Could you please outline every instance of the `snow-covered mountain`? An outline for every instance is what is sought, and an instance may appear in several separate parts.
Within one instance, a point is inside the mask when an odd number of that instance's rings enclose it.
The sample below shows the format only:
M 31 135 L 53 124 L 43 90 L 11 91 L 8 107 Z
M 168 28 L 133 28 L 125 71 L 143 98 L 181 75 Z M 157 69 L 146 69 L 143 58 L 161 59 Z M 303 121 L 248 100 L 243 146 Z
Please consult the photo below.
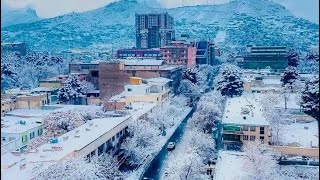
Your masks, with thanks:
M 37 15 L 35 10 L 28 8 L 22 8 L 24 9 L 8 10 L 2 9 L 1 12 L 1 28 L 4 27 L 16 24 L 27 23 L 35 22 L 36 21 L 40 20 L 40 19 Z
M 135 13 L 161 12 L 168 11 L 174 18 L 176 23 L 175 27 L 177 35 L 186 33 L 194 37 L 204 38 L 205 37 L 220 39 L 219 45 L 225 48 L 244 46 L 247 44 L 252 43 L 259 45 L 285 45 L 305 50 L 314 45 L 318 45 L 319 35 L 319 25 L 294 16 L 282 6 L 276 3 L 266 0 L 234 0 L 227 4 L 202 6 L 193 6 L 168 9 L 152 8 L 133 1 L 122 1 L 111 3 L 104 7 L 95 10 L 82 13 L 73 13 L 53 18 L 30 23 L 14 25 L 2 28 L 1 35 L 1 41 L 26 41 L 31 48 L 47 50 L 59 50 L 69 48 L 95 48 L 100 46 L 117 48 L 130 47 L 134 46 L 135 38 L 135 31 L 134 27 L 135 19 Z M 223 38 L 215 37 L 223 34 Z

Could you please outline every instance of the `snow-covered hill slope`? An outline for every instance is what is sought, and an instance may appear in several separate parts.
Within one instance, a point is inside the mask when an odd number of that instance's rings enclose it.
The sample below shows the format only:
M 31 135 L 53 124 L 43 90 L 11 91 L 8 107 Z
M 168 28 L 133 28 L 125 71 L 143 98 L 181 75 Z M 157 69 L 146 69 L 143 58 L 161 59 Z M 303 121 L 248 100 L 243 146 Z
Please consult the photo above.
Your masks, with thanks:
M 135 31 L 134 27 L 135 19 L 135 13 L 161 12 L 168 11 L 175 19 L 175 27 L 177 35 L 186 33 L 194 37 L 204 38 L 205 37 L 216 38 L 217 33 L 224 35 L 223 40 L 218 44 L 226 49 L 243 46 L 252 43 L 259 45 L 284 45 L 305 50 L 312 45 L 318 45 L 319 35 L 318 30 L 320 26 L 303 19 L 294 17 L 291 13 L 282 6 L 267 0 L 236 0 L 229 3 L 220 5 L 198 6 L 194 6 L 169 9 L 155 9 L 136 2 L 121 1 L 112 3 L 104 7 L 92 11 L 81 13 L 73 13 L 58 17 L 25 24 L 18 24 L 3 28 L 1 32 L 2 36 L 0 41 L 26 41 L 31 48 L 47 50 L 59 50 L 67 48 L 91 48 L 99 46 L 110 47 L 114 49 L 134 46 L 135 42 Z
M 28 8 L 23 8 L 25 9 L 9 10 L 1 10 L 1 28 L 4 27 L 16 24 L 27 23 L 29 23 L 34 22 L 40 20 L 40 19 L 37 15 L 35 10 Z

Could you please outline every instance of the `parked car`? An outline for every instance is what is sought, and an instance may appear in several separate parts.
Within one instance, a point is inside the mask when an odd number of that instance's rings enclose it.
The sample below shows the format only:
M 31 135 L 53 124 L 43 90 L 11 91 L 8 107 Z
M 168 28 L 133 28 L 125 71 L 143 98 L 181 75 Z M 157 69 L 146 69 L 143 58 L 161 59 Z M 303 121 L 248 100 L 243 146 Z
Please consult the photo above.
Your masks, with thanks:
M 167 146 L 168 151 L 169 150 L 173 150 L 175 147 L 175 142 L 169 142 Z

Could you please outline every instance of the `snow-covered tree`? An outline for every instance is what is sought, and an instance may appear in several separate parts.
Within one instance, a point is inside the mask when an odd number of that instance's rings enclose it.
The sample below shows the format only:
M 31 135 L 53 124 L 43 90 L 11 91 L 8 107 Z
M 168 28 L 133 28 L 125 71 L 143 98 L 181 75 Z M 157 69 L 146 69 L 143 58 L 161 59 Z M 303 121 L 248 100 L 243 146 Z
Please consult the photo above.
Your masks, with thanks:
M 283 88 L 285 86 L 291 90 L 292 91 L 297 87 L 297 83 L 299 83 L 298 77 L 299 75 L 297 68 L 292 66 L 288 66 L 282 74 L 281 80 Z
M 174 156 L 170 156 L 168 159 L 168 164 L 165 170 L 166 174 L 163 178 L 163 179 L 170 180 L 199 180 L 203 178 L 204 177 L 198 176 L 202 174 L 203 174 L 203 169 L 204 171 L 202 160 L 200 156 L 196 153 L 194 151 L 196 150 L 190 149 L 189 151 L 185 152 L 178 153 Z
M 240 70 L 237 66 L 233 65 L 225 65 L 221 70 L 219 75 L 219 79 L 217 83 L 217 90 L 221 90 L 220 91 L 223 96 L 233 97 L 234 96 L 240 96 L 243 92 L 244 91 L 243 86 L 244 82 L 240 74 Z
M 66 101 L 72 100 L 74 101 L 80 97 L 81 94 L 82 96 L 82 88 L 81 83 L 77 76 L 75 75 L 70 75 L 67 80 L 63 83 L 62 87 L 60 88 L 58 92 L 58 96 L 59 100 L 63 102 L 68 102 Z
M 181 94 L 183 94 L 189 96 L 195 97 L 200 95 L 201 93 L 199 88 L 200 87 L 194 84 L 190 81 L 186 79 L 183 79 L 183 81 L 182 79 L 178 88 L 178 92 Z
M 187 69 L 183 71 L 182 78 L 182 79 L 186 79 L 193 83 L 194 84 L 198 84 L 198 80 L 196 74 L 196 69 L 194 68 L 187 68 Z
M 192 118 L 190 121 L 190 125 L 195 126 L 193 127 L 198 127 L 198 129 L 203 131 L 205 133 L 209 133 L 211 134 L 219 121 L 221 120 L 221 111 L 217 104 L 208 102 L 206 103 L 207 104 L 203 103 L 200 105 L 198 105 L 198 109 L 197 112 L 194 113 Z
M 55 133 L 60 134 L 64 132 L 70 131 L 79 126 L 85 123 L 85 122 L 84 118 L 80 115 L 80 113 L 73 110 L 56 110 L 43 117 L 43 123 L 44 127 L 47 131 L 51 131 Z
M 86 94 L 93 90 L 95 90 L 95 88 L 92 82 L 91 82 L 84 80 L 80 82 L 81 86 L 81 90 L 82 94 Z
M 294 50 L 290 51 L 287 53 L 287 57 L 288 65 L 289 66 L 297 67 L 299 64 L 299 53 L 296 51 L 292 51 Z
M 94 161 L 91 163 L 94 163 L 97 167 L 99 179 L 119 179 L 124 177 L 123 173 L 118 169 L 118 163 L 116 159 L 110 155 L 108 154 L 103 154 Z
M 52 180 L 59 179 L 72 180 L 76 179 L 83 180 L 96 180 L 100 179 L 99 176 L 99 169 L 96 164 L 92 163 L 88 163 L 85 159 L 81 158 L 71 158 L 73 159 L 63 160 L 55 163 L 48 166 L 47 164 L 43 164 L 41 163 L 33 168 L 32 174 L 34 178 L 39 179 L 43 179 Z
M 158 136 L 160 135 L 160 131 L 154 126 L 147 121 L 139 120 L 141 121 L 136 121 L 129 124 L 128 129 L 129 134 L 127 138 L 123 141 L 122 147 L 125 151 L 125 155 L 128 157 L 129 163 L 138 165 L 148 153 L 148 150 L 151 151 L 150 148 L 152 149 L 156 145 L 158 140 Z
M 212 160 L 212 156 L 215 151 L 215 142 L 213 138 L 212 139 L 212 134 L 205 134 L 197 129 L 190 126 L 188 126 L 188 128 L 186 131 L 185 135 L 184 140 L 187 146 L 195 150 L 196 153 L 202 158 L 202 162 L 205 163 L 206 163 L 210 160 Z
M 319 76 L 315 76 L 306 81 L 305 87 L 302 93 L 302 106 L 305 112 L 310 115 L 314 117 L 319 120 Z
M 276 179 L 277 175 L 277 165 L 276 161 L 272 159 L 271 152 L 271 150 L 264 144 L 259 143 L 261 142 L 255 141 L 253 142 L 248 142 L 248 143 L 244 145 L 243 149 L 245 153 L 246 156 L 244 166 L 243 166 L 246 172 L 249 172 L 250 179 L 255 180 L 263 180 Z

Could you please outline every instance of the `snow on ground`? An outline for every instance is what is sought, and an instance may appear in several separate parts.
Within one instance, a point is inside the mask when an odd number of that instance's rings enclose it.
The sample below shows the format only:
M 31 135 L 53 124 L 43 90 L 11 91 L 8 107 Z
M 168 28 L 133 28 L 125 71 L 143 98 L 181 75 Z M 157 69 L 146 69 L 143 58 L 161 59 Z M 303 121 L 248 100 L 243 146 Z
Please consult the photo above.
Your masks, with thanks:
M 298 143 L 303 147 L 307 147 L 308 149 L 311 145 L 311 141 L 312 142 L 312 146 L 316 146 L 319 147 L 319 137 L 317 121 L 312 121 L 314 122 L 306 123 L 293 123 L 289 125 L 285 125 L 283 129 L 281 131 L 282 137 L 281 139 L 284 144 L 297 143 Z M 304 128 L 307 127 L 307 129 Z
M 224 31 L 218 31 L 215 38 L 214 37 L 214 42 L 217 43 L 223 43 L 225 40 L 226 36 L 226 32 Z
M 216 167 L 215 180 L 247 180 L 247 174 L 243 168 L 244 159 L 243 154 L 245 154 L 241 152 L 229 151 L 219 151 L 218 156 L 219 157 L 217 163 Z

